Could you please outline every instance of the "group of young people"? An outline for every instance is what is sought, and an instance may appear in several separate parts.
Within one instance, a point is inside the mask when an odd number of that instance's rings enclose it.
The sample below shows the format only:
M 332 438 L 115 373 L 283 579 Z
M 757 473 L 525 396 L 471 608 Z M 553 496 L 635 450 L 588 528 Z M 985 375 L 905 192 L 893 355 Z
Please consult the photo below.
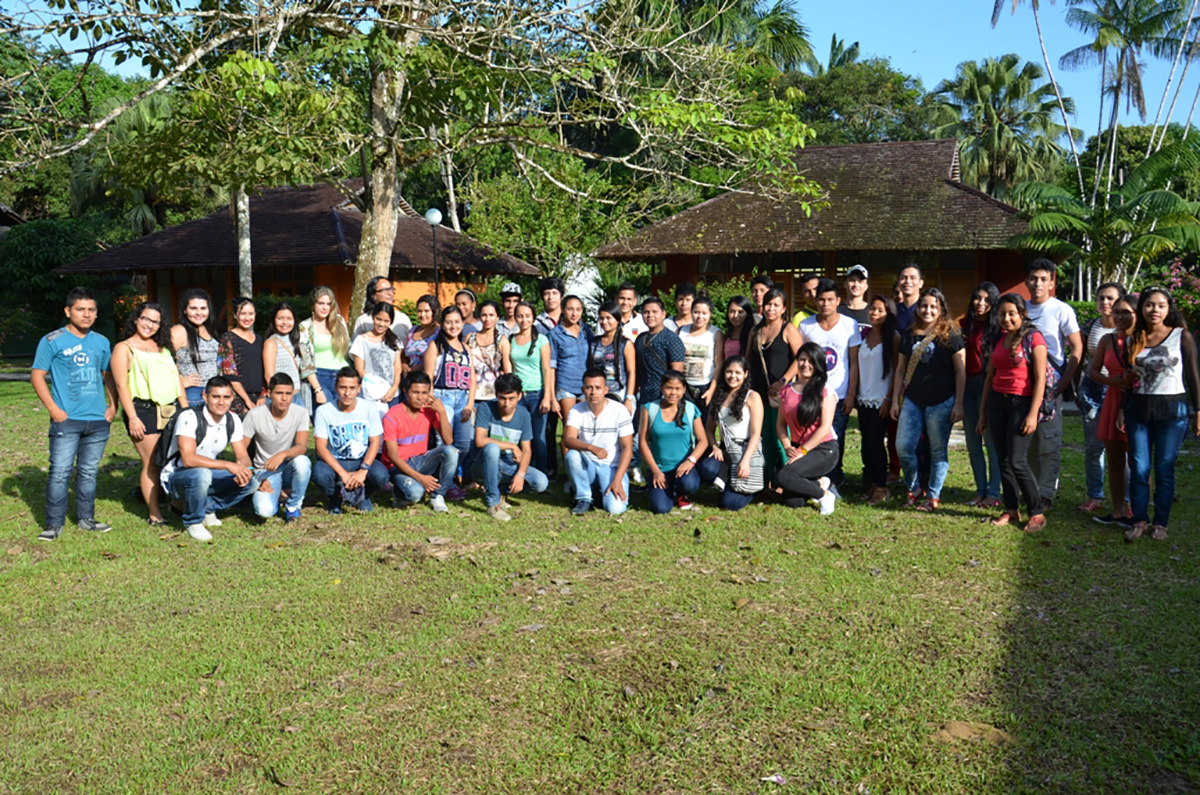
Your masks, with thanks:
M 311 481 L 332 513 L 373 510 L 374 496 L 390 484 L 395 506 L 426 501 L 435 512 L 478 488 L 490 517 L 510 520 L 508 494 L 545 492 L 563 468 L 575 515 L 600 507 L 614 515 L 628 509 L 631 484 L 645 487 L 653 513 L 689 508 L 703 484 L 715 487 L 720 507 L 736 511 L 761 498 L 832 514 L 845 482 L 845 437 L 850 414 L 858 412 L 865 499 L 873 505 L 890 498 L 889 484 L 902 482 L 906 507 L 938 511 L 948 470 L 949 428 L 963 418 L 976 493 L 970 504 L 1001 508 L 993 524 L 1025 524 L 1028 532 L 1042 528 L 1057 491 L 1061 453 L 1062 401 L 1077 371 L 1085 373 L 1076 391 L 1087 442 L 1088 511 L 1099 512 L 1106 464 L 1113 508 L 1096 521 L 1125 525 L 1127 539 L 1165 537 L 1173 495 L 1175 459 L 1190 426 L 1200 435 L 1196 343 L 1166 290 L 1153 287 L 1134 299 L 1113 283 L 1097 290 L 1098 319 L 1080 327 L 1070 306 L 1053 297 L 1055 266 L 1038 259 L 1028 267 L 1029 300 L 981 283 L 961 321 L 955 322 L 940 290 L 925 287 L 919 266 L 907 265 L 891 293 L 871 293 L 866 267 L 851 267 L 843 284 L 815 276 L 801 278 L 804 306 L 789 318 L 785 292 L 763 275 L 725 307 L 726 331 L 712 324 L 718 307 L 689 283 L 676 287 L 673 315 L 657 296 L 641 301 L 629 283 L 599 308 L 595 331 L 583 321 L 584 303 L 555 278 L 542 280 L 540 313 L 511 282 L 497 304 L 462 289 L 445 309 L 429 294 L 417 301 L 415 323 L 395 308 L 392 283 L 373 278 L 361 316 L 347 324 L 330 289 L 318 287 L 303 322 L 289 303 L 273 307 L 266 339 L 255 333 L 255 304 L 245 297 L 233 302 L 234 328 L 218 337 L 211 298 L 201 289 L 183 293 L 179 324 L 167 329 L 162 307 L 150 301 L 134 309 L 115 348 L 95 332 L 96 300 L 84 289 L 67 294 L 66 325 L 40 341 L 32 382 L 52 418 L 45 540 L 63 532 L 68 474 L 77 469 L 77 524 L 95 532 L 110 529 L 94 517 L 95 474 L 118 406 L 142 463 L 138 490 L 152 525 L 164 525 L 163 502 L 172 501 L 190 537 L 209 541 L 220 512 L 249 497 L 258 516 L 297 519 Z M 1151 469 L 1156 513 L 1149 517 Z

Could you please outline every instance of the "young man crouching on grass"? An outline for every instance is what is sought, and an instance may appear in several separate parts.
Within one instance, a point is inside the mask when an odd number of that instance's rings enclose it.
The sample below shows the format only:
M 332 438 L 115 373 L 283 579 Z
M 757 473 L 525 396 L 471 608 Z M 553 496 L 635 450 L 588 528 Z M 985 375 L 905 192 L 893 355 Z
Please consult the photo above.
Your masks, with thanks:
M 428 492 L 431 510 L 446 513 L 445 494 L 452 485 L 458 464 L 458 450 L 446 442 L 431 450 L 429 444 L 430 434 L 436 429 L 443 441 L 453 440 L 453 427 L 442 404 L 432 396 L 432 381 L 424 371 L 413 370 L 406 375 L 402 385 L 403 402 L 389 410 L 383 419 L 384 460 L 397 495 L 396 507 L 406 507 L 408 503 L 416 503 Z
M 576 502 L 572 510 L 573 515 L 583 515 L 592 509 L 594 487 L 600 493 L 604 509 L 614 515 L 625 512 L 628 504 L 628 472 L 633 450 L 633 428 L 632 417 L 624 405 L 607 399 L 607 382 L 604 370 L 593 368 L 585 372 L 583 379 L 584 402 L 578 403 L 567 416 L 563 445 L 567 448 L 566 465 L 573 485 Z
M 523 394 L 521 379 L 514 374 L 508 373 L 498 377 L 494 385 L 496 400 L 478 405 L 475 422 L 475 455 L 470 471 L 474 480 L 483 484 L 488 515 L 499 521 L 509 521 L 508 505 L 501 493 L 502 487 L 507 486 L 507 494 L 516 494 L 526 490 L 539 494 L 548 488 L 548 477 L 530 464 L 532 457 L 532 420 L 529 411 L 519 404 Z

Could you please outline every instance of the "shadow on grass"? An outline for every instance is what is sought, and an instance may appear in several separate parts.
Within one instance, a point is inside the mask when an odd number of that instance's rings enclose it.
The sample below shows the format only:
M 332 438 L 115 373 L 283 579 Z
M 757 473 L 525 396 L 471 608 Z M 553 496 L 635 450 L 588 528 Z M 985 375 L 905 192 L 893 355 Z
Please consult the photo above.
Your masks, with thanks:
M 103 458 L 97 480 L 97 500 L 123 501 L 125 510 L 136 514 L 140 510 L 144 515 L 145 507 L 131 499 L 131 490 L 137 485 L 140 461 L 111 453 Z M 0 481 L 0 493 L 25 504 L 35 522 L 40 523 L 44 520 L 47 473 L 40 466 L 22 465 Z M 73 470 L 69 480 L 69 493 L 68 520 L 75 515 L 76 476 Z
M 1161 543 L 1146 539 L 1126 545 L 1119 530 L 1104 528 L 1071 509 L 1074 495 L 1062 495 L 1062 507 L 1052 513 L 1047 531 L 1022 539 L 1019 568 L 1014 572 L 1015 600 L 1007 631 L 1007 660 L 1001 677 L 1017 743 L 1009 749 L 1010 791 L 1200 793 L 1200 634 L 1197 630 L 1197 608 L 1200 603 L 1200 568 L 1195 540 L 1200 483 L 1181 458 L 1177 493 L 1181 498 L 1172 514 L 1171 538 Z

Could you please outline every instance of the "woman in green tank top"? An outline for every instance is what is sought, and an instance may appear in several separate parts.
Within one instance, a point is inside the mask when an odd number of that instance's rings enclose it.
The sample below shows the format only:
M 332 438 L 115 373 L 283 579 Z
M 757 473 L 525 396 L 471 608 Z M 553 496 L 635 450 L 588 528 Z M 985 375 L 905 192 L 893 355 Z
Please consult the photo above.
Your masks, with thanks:
M 146 302 L 137 306 L 126 322 L 120 341 L 113 351 L 111 366 L 127 430 L 141 460 L 140 493 L 148 508 L 148 520 L 151 526 L 165 525 L 159 506 L 160 490 L 157 473 L 151 464 L 154 449 L 164 426 L 180 405 L 187 406 L 186 391 L 171 351 L 169 329 L 162 323 L 163 309 L 156 303 Z

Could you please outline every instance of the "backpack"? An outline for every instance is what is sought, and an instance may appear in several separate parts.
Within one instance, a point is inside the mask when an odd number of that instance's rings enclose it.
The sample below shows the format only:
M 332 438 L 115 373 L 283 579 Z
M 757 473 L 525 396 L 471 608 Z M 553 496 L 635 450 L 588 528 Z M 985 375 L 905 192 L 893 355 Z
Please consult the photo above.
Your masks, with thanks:
M 173 457 L 170 452 L 178 419 L 186 412 L 180 411 L 174 414 L 163 429 L 157 442 L 152 455 L 152 465 L 160 471 L 169 463 L 179 457 L 178 450 Z M 198 448 L 207 433 L 207 424 L 202 415 L 205 406 L 191 406 L 185 411 L 191 411 L 197 415 L 196 444 Z M 232 415 L 227 412 L 225 419 L 227 438 L 232 438 L 234 427 Z
M 1052 421 L 1057 413 L 1057 398 L 1054 393 L 1060 379 L 1060 375 L 1057 368 L 1047 354 L 1046 379 L 1042 402 L 1039 410 L 1038 419 L 1039 423 Z M 1034 361 L 1033 355 L 1032 332 L 1023 335 L 1021 344 L 1030 372 L 1030 377 L 1032 381 Z

